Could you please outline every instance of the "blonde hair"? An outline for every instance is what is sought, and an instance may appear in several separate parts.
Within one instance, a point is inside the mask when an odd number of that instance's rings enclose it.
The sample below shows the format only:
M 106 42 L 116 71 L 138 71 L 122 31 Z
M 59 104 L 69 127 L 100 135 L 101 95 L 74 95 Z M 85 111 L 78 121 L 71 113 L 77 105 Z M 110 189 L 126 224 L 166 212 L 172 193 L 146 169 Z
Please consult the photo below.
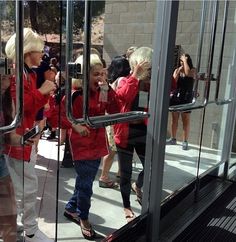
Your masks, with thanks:
M 129 59 L 132 53 L 137 49 L 139 48 L 136 46 L 131 46 L 127 49 L 126 54 L 126 58 Z
M 44 47 L 44 42 L 39 35 L 30 28 L 24 28 L 23 32 L 24 36 L 23 45 L 23 52 L 24 54 L 35 51 L 40 52 L 42 52 Z M 13 34 L 7 42 L 5 49 L 5 54 L 6 52 L 7 57 L 13 60 L 15 59 L 15 48 L 16 42 L 15 44 L 16 34 Z
M 132 72 L 133 71 L 135 66 L 138 64 L 139 64 L 143 61 L 146 61 L 151 64 L 152 60 L 152 56 L 153 50 L 151 48 L 147 47 L 139 47 L 141 48 L 137 48 L 131 55 L 129 61 Z
M 149 65 L 150 69 L 152 64 L 152 59 L 153 49 L 152 49 L 148 47 L 141 47 L 137 49 L 131 54 L 131 55 L 129 59 L 130 67 L 131 67 L 131 71 L 134 71 L 134 68 L 139 64 L 144 61 L 146 61 Z M 143 80 L 149 77 L 149 72 L 150 72 L 147 68 L 143 70 L 142 73 L 139 74 L 138 78 L 139 80 Z
M 72 89 L 75 90 L 79 88 L 82 88 L 82 81 L 83 80 L 79 79 L 72 78 Z
M 90 66 L 91 70 L 95 65 L 100 65 L 104 66 L 103 65 L 99 56 L 100 55 L 94 54 L 90 54 Z M 81 66 L 81 72 L 83 72 L 83 55 L 79 56 L 76 60 L 75 63 L 79 63 Z
M 103 65 L 100 58 L 97 54 L 90 54 L 90 67 L 92 71 L 93 69 L 96 65 L 101 65 L 103 68 Z M 81 73 L 83 73 L 83 55 L 79 56 L 76 60 L 75 63 L 77 63 L 81 65 Z M 82 79 L 78 79 L 72 78 L 72 83 L 75 82 L 79 83 L 78 85 L 82 87 Z

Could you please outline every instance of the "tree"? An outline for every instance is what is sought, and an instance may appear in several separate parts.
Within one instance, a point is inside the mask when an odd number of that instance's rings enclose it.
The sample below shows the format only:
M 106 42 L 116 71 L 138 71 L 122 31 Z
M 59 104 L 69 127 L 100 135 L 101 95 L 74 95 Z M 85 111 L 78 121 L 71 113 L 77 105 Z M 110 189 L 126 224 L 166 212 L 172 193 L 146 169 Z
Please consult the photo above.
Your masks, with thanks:
M 66 6 L 65 2 L 59 1 L 26 1 L 25 8 L 25 15 L 26 19 L 30 19 L 31 27 L 38 32 L 42 34 L 48 33 L 52 33 L 59 34 L 61 29 L 60 26 L 61 22 L 63 26 L 65 26 L 66 10 Z M 78 34 L 83 27 L 84 21 L 84 13 L 85 1 L 73 1 L 74 7 L 73 6 L 74 14 L 74 18 L 73 33 Z M 104 12 L 105 6 L 105 1 L 92 1 L 92 16 L 94 17 L 98 16 Z

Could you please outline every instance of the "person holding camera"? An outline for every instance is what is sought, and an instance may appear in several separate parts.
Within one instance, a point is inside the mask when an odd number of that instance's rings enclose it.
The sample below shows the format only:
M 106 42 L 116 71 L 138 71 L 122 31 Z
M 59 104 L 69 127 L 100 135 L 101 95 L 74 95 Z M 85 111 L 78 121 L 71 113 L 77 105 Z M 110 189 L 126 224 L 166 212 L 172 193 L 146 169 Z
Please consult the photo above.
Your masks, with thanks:
M 179 60 L 179 67 L 174 70 L 173 76 L 173 80 L 176 84 L 176 88 L 172 90 L 170 97 L 170 106 L 191 103 L 193 98 L 194 93 L 193 91 L 194 79 L 196 74 L 196 70 L 193 66 L 192 60 L 189 54 L 182 54 Z M 182 119 L 183 125 L 183 136 L 182 149 L 187 151 L 188 147 L 188 140 L 190 128 L 190 115 L 191 111 L 184 112 L 172 112 L 171 137 L 166 144 L 171 145 L 176 145 L 177 143 L 176 137 L 177 133 L 178 123 L 180 114 Z

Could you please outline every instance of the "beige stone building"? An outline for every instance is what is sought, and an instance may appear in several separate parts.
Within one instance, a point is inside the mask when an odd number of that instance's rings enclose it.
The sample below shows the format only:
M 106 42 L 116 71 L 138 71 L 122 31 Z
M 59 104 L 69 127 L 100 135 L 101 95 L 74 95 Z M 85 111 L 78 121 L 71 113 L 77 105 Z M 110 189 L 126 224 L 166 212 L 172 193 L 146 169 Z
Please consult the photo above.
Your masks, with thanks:
M 103 53 L 105 60 L 109 63 L 112 57 L 125 53 L 126 49 L 131 46 L 147 46 L 155 48 L 153 45 L 154 36 L 155 36 L 156 23 L 157 2 L 148 0 L 146 1 L 113 1 L 106 1 L 105 13 L 104 36 L 104 46 Z M 179 1 L 178 19 L 175 45 L 181 45 L 182 51 L 189 54 L 192 58 L 195 67 L 197 63 L 201 17 L 203 1 Z M 228 72 L 231 65 L 233 65 L 232 61 L 233 55 L 231 47 L 234 39 L 236 29 L 235 24 L 235 8 L 236 2 L 230 2 L 227 20 L 226 37 L 223 52 L 223 59 L 221 75 L 221 83 L 219 93 L 219 99 L 224 99 L 231 98 L 227 88 L 228 76 Z M 227 112 L 227 108 L 224 104 L 220 106 L 213 103 L 207 106 L 205 115 L 203 144 L 208 147 L 217 148 L 220 142 L 221 131 L 221 127 L 225 122 L 223 112 Z M 206 73 L 209 60 L 208 54 L 210 45 L 211 22 L 212 12 L 208 10 L 206 16 L 202 50 L 201 55 L 201 64 L 198 71 Z M 216 78 L 221 44 L 222 27 L 224 12 L 224 2 L 220 2 L 216 30 L 214 57 L 212 68 L 212 73 Z M 200 140 L 200 133 L 203 116 L 203 109 L 192 111 L 191 118 L 190 143 L 199 144 Z M 198 90 L 198 101 L 203 102 L 204 89 L 205 83 L 200 80 Z M 212 79 L 211 84 L 209 101 L 213 102 L 215 98 L 216 82 Z M 178 136 L 181 141 L 182 122 L 179 122 L 179 132 Z M 210 9 L 211 0 L 205 2 L 207 9 Z

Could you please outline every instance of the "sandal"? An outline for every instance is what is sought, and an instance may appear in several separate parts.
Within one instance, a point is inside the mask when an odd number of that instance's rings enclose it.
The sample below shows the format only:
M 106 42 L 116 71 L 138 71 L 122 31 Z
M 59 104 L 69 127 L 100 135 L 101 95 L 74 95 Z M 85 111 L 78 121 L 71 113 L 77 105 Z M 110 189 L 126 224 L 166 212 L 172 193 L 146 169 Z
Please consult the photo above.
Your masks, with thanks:
M 83 236 L 86 240 L 94 240 L 96 237 L 96 233 L 94 229 L 93 229 L 91 225 L 90 224 L 90 228 L 86 228 L 81 226 L 81 232 Z M 89 233 L 90 235 L 87 234 Z
M 132 191 L 135 192 L 135 193 L 137 197 L 137 200 L 141 206 L 142 204 L 142 192 L 140 188 L 139 189 L 134 181 L 131 186 Z
M 107 179 L 108 180 L 99 180 L 99 187 L 104 188 L 118 188 L 118 183 L 115 182 L 111 180 Z
M 79 225 L 80 225 L 80 219 L 76 213 L 72 213 L 66 210 L 64 212 L 64 216 L 71 221 Z

